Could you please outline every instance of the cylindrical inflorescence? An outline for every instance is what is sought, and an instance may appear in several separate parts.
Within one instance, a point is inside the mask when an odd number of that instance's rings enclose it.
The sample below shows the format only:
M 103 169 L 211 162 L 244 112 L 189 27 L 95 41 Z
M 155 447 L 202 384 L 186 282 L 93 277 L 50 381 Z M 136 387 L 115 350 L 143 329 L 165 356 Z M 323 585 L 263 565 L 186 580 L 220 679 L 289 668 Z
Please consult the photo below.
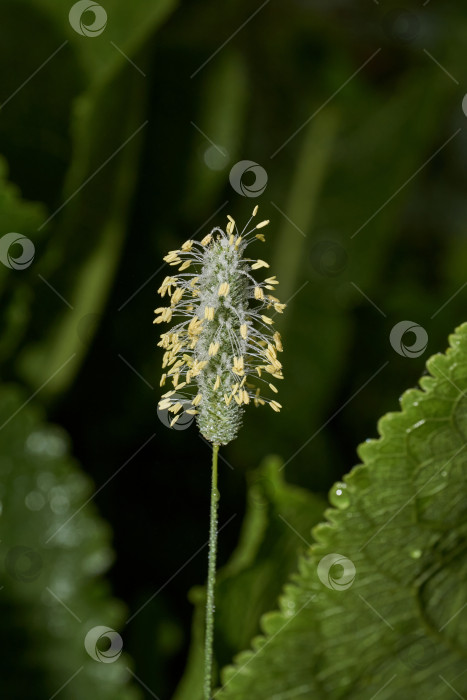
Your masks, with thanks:
M 259 282 L 255 280 L 251 271 L 270 266 L 261 259 L 254 260 L 244 257 L 245 248 L 255 239 L 264 240 L 264 234 L 256 232 L 269 222 L 262 221 L 245 234 L 239 232 L 232 217 L 228 217 L 226 232 L 217 227 L 200 242 L 187 240 L 178 251 L 171 251 L 163 260 L 174 266 L 179 266 L 179 274 L 166 277 L 159 290 L 162 297 L 167 293 L 170 298 L 170 306 L 157 308 L 154 323 L 168 322 L 177 317 L 183 318 L 170 331 L 162 334 L 159 346 L 165 349 L 161 387 L 169 377 L 174 387 L 162 397 L 158 407 L 173 414 L 171 426 L 178 421 L 183 412 L 195 415 L 202 435 L 214 444 L 226 444 L 235 438 L 241 425 L 244 407 L 251 402 L 257 405 L 268 403 L 276 412 L 282 408 L 278 402 L 261 394 L 264 385 L 277 394 L 277 388 L 266 378 L 265 373 L 282 380 L 282 367 L 277 357 L 282 348 L 280 334 L 273 331 L 273 319 L 262 312 L 272 309 L 280 314 L 286 306 L 270 293 L 278 283 L 274 276 Z

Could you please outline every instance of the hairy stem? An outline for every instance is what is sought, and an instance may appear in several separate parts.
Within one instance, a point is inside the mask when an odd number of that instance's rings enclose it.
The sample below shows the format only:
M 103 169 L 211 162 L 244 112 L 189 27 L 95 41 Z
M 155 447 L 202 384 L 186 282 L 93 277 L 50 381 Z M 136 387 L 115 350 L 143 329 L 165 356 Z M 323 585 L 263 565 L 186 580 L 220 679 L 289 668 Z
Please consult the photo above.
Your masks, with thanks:
M 204 677 L 204 700 L 211 700 L 212 687 L 213 683 L 212 678 L 213 654 L 214 622 L 214 613 L 215 605 L 214 596 L 216 577 L 217 528 L 217 513 L 219 494 L 217 487 L 218 465 L 218 457 L 219 445 L 213 444 L 211 494 L 210 521 L 208 568 L 206 615 L 205 642 Z

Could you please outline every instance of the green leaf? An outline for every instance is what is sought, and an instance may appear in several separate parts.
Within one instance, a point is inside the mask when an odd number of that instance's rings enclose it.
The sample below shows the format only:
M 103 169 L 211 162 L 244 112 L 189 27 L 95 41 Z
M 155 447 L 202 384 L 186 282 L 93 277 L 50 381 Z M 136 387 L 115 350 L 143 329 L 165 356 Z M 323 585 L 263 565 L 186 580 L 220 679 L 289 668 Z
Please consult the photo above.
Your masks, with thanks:
M 68 17 L 70 7 L 64 8 L 49 0 L 30 0 L 30 4 L 58 31 L 57 42 L 66 41 L 66 50 L 81 68 L 83 87 L 76 85 L 70 110 L 71 153 L 61 198 L 38 223 L 38 230 L 47 234 L 47 243 L 35 265 L 35 305 L 28 311 L 35 321 L 30 324 L 28 345 L 22 348 L 17 359 L 17 371 L 22 380 L 35 388 L 46 384 L 43 396 L 47 398 L 62 392 L 71 384 L 87 352 L 105 307 L 120 260 L 128 229 L 129 212 L 137 181 L 140 151 L 148 122 L 146 118 L 148 82 L 146 76 L 150 41 L 176 6 L 176 0 L 161 0 L 149 7 L 145 0 L 136 0 L 131 6 L 111 0 L 105 3 L 107 24 L 102 34 L 93 37 L 83 36 L 73 30 Z M 82 21 L 92 22 L 92 9 Z M 49 285 L 59 292 L 55 296 Z
M 327 522 L 316 527 L 313 532 L 316 542 L 299 562 L 299 572 L 286 587 L 280 601 L 280 611 L 267 614 L 262 621 L 264 635 L 253 640 L 252 650 L 241 653 L 223 673 L 223 688 L 214 695 L 220 699 L 284 700 L 294 698 L 379 700 L 427 697 L 449 700 L 467 693 L 467 590 L 465 583 L 467 572 L 467 490 L 466 481 L 467 459 L 467 324 L 462 325 L 450 339 L 451 346 L 445 355 L 436 355 L 427 362 L 429 374 L 420 380 L 421 389 L 408 390 L 401 399 L 402 412 L 387 414 L 378 424 L 381 437 L 361 445 L 359 451 L 362 462 L 332 491 L 331 500 L 337 507 L 326 512 Z
M 39 412 L 16 386 L 0 386 L 0 613 L 2 621 L 0 636 L 0 697 L 31 697 L 31 687 L 37 700 L 47 700 L 60 690 L 60 699 L 98 697 L 103 700 L 133 700 L 140 697 L 138 690 L 127 684 L 132 678 L 126 667 L 129 661 L 125 654 L 111 662 L 99 662 L 86 651 L 84 644 L 87 634 L 96 627 L 104 626 L 117 630 L 122 624 L 126 610 L 119 601 L 111 598 L 108 587 L 102 576 L 113 560 L 108 526 L 96 516 L 94 506 L 89 504 L 93 491 L 92 485 L 69 456 L 68 437 L 62 429 L 44 422 Z
M 305 550 L 305 546 L 296 533 L 306 538 L 312 526 L 316 524 L 322 516 L 324 503 L 320 498 L 301 488 L 287 484 L 283 479 L 282 462 L 278 457 L 268 457 L 259 468 L 248 475 L 248 505 L 238 545 L 228 563 L 218 572 L 216 591 L 215 653 L 217 662 L 221 666 L 248 643 L 252 636 L 258 633 L 260 618 L 275 602 L 285 580 L 294 569 L 297 555 Z M 205 601 L 205 588 L 197 587 L 191 591 L 190 597 L 195 604 L 192 644 L 186 673 L 173 700 L 197 700 L 203 697 L 203 673 Z
M 79 56 L 88 80 L 95 83 L 107 79 L 111 72 L 118 69 L 126 60 L 121 51 L 131 57 L 149 38 L 154 26 L 162 23 L 176 6 L 175 0 L 159 0 L 155 3 L 149 4 L 144 0 L 133 0 L 131 6 L 116 0 L 107 0 L 103 5 L 105 12 L 100 18 L 93 17 L 92 10 L 86 15 L 81 12 L 81 20 L 70 18 L 69 13 L 74 3 L 65 6 L 59 5 L 53 0 L 28 0 L 28 4 L 41 11 L 70 43 Z M 92 24 L 97 18 L 99 26 L 98 31 L 94 36 L 84 36 L 83 26 Z
M 2 329 L 0 340 L 0 360 L 6 359 L 24 332 L 29 318 L 29 307 L 32 297 L 30 288 L 32 271 L 27 268 L 21 270 L 8 268 L 4 263 L 0 263 L 0 298 L 4 309 Z M 0 156 L 0 245 L 4 246 L 2 239 L 5 234 L 12 232 L 19 233 L 34 241 L 37 246 L 36 230 L 44 214 L 42 205 L 22 199 L 17 187 L 8 181 L 8 168 L 5 159 Z M 16 254 L 21 254 L 21 248 L 15 255 L 12 245 L 8 252 L 15 258 Z

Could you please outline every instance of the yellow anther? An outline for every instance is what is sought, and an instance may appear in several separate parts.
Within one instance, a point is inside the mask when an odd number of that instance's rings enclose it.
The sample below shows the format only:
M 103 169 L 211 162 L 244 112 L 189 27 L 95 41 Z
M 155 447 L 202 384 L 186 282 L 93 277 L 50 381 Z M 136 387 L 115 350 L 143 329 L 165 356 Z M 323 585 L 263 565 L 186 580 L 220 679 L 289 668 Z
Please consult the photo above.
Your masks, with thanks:
M 269 264 L 264 261 L 260 259 L 259 259 L 250 267 L 254 270 L 264 267 L 267 268 L 269 268 Z
M 234 399 L 238 405 L 241 405 L 243 401 L 243 397 L 242 393 L 238 394 L 234 394 L 233 399 L 234 397 Z
M 179 302 L 183 295 L 184 291 L 182 288 L 177 288 L 174 292 L 171 299 L 171 305 L 172 307 L 176 305 Z
M 280 351 L 280 353 L 283 349 L 280 333 L 277 331 L 276 331 L 273 336 L 273 338 L 277 351 Z
M 243 356 L 239 358 L 236 356 L 234 356 L 234 364 L 232 368 L 232 371 L 236 374 L 240 376 L 244 374 L 244 361 Z
M 208 352 L 209 356 L 214 356 L 218 352 L 220 345 L 218 342 L 212 342 L 209 347 L 209 348 Z
M 172 291 L 171 287 L 177 284 L 177 279 L 173 277 L 167 276 L 166 276 L 161 286 L 158 290 L 158 293 L 163 297 L 167 291 L 170 297 Z
M 213 320 L 214 318 L 214 307 L 205 306 L 204 318 L 208 320 Z
M 224 297 L 228 295 L 230 289 L 230 285 L 226 282 L 225 282 L 221 284 L 218 291 L 218 296 L 224 296 Z
M 256 229 L 259 229 L 264 227 L 268 225 L 269 224 L 269 220 L 265 220 L 256 225 Z
M 246 324 L 242 324 L 240 327 L 240 333 L 242 338 L 245 339 L 247 338 L 247 326 Z

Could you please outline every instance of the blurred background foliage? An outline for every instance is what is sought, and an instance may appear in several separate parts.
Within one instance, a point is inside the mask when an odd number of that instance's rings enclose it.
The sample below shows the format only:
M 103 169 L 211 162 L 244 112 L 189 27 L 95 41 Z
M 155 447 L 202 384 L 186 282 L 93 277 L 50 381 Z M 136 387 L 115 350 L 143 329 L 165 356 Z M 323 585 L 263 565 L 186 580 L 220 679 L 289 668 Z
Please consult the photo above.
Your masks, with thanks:
M 278 321 L 285 347 L 280 417 L 267 410 L 249 411 L 238 440 L 222 452 L 220 565 L 230 560 L 240 536 L 257 543 L 233 572 L 241 578 L 231 600 L 275 582 L 255 610 L 237 609 L 249 619 L 243 632 L 226 633 L 229 602 L 219 613 L 218 656 L 223 664 L 257 629 L 259 614 L 271 605 L 303 544 L 284 535 L 273 496 L 267 495 L 269 521 L 245 512 L 247 478 L 269 452 L 282 455 L 288 481 L 300 487 L 307 517 L 298 506 L 289 510 L 305 540 L 321 512 L 314 494 L 323 494 L 356 460 L 355 445 L 375 433 L 376 418 L 396 405 L 401 391 L 415 382 L 429 353 L 444 349 L 446 335 L 465 318 L 466 169 L 467 141 L 464 124 L 466 10 L 458 4 L 329 1 L 313 0 L 228 1 L 224 3 L 162 0 L 105 1 L 108 25 L 98 37 L 79 36 L 68 23 L 69 3 L 39 0 L 4 0 L 0 36 L 2 79 L 0 87 L 0 234 L 16 231 L 33 240 L 37 256 L 26 270 L 13 270 L 0 263 L 1 377 L 12 393 L 69 434 L 78 479 L 88 475 L 100 490 L 93 500 L 112 530 L 116 560 L 106 577 L 133 617 L 121 635 L 135 665 L 135 686 L 150 697 L 143 683 L 161 698 L 172 697 L 188 655 L 193 606 L 205 577 L 210 453 L 194 426 L 180 434 L 163 426 L 156 414 L 161 355 L 151 322 L 166 251 L 225 222 L 227 212 L 244 222 L 255 204 L 271 223 L 266 245 L 257 252 L 270 261 L 289 309 Z M 28 505 L 29 481 L 44 468 L 30 453 L 24 467 L 26 480 L 11 482 L 11 507 L 0 517 L 1 539 L 9 546 L 37 547 L 45 521 Z M 390 328 L 405 318 L 423 325 L 430 337 L 426 353 L 413 360 L 397 354 L 389 343 Z M 237 161 L 258 162 L 268 174 L 267 190 L 258 198 L 242 197 L 229 186 L 229 171 Z M 85 660 L 75 641 L 68 646 L 69 660 L 49 658 L 39 671 L 52 676 L 47 697 L 64 682 L 72 658 L 77 669 Z M 17 435 L 27 440 L 34 427 L 26 406 L 9 421 L 14 437 L 2 441 L 3 457 L 11 461 Z M 23 628 L 32 640 L 39 635 L 22 608 L 15 621 L 15 586 L 4 584 L 12 629 Z M 12 504 L 25 502 L 19 529 Z M 118 625 L 118 615 L 103 614 L 102 624 Z M 275 498 L 286 498 L 287 486 L 278 484 Z M 1 645 L 15 654 L 8 631 Z M 3 393 L 3 415 L 9 415 L 8 393 Z M 221 583 L 227 601 L 229 567 Z M 60 696 L 75 697 L 71 681 Z M 21 673 L 31 667 L 25 651 Z M 7 582 L 6 549 L 1 562 Z M 57 465 L 54 479 L 64 479 Z

